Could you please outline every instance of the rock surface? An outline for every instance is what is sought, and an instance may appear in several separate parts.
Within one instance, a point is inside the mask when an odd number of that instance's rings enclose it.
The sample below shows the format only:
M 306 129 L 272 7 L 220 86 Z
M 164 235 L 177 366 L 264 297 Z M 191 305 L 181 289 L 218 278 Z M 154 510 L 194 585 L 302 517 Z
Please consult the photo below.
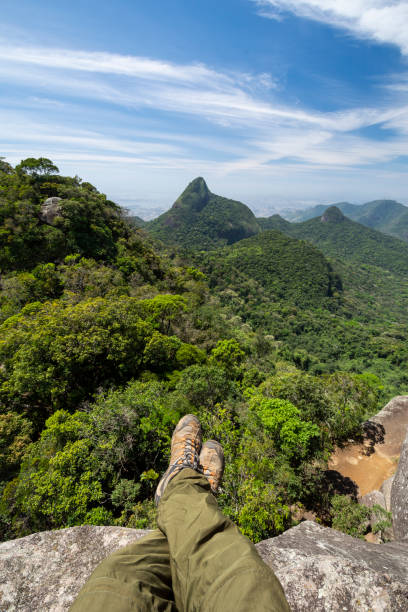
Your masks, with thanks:
M 408 541 L 381 545 L 370 544 L 307 521 L 277 537 L 257 544 L 258 551 L 279 577 L 293 612 L 331 612 L 360 610 L 406 612 L 408 601 Z M 143 535 L 144 531 L 115 527 L 82 526 L 57 531 L 45 532 L 0 544 L 0 612 L 65 612 L 94 568 L 105 556 Z
M 393 476 L 389 478 L 380 486 L 380 491 L 384 496 L 387 511 L 391 512 L 391 491 L 394 478 L 394 476 Z
M 391 495 L 391 507 L 393 518 L 393 525 L 395 537 L 398 541 L 408 537 L 408 432 L 403 444 L 397 470 L 392 486 Z
M 375 490 L 361 497 L 360 502 L 361 504 L 367 506 L 365 507 L 371 508 L 375 505 L 379 505 L 385 509 L 386 509 L 386 503 L 384 495 L 379 491 Z
M 397 456 L 400 454 L 402 445 L 404 441 L 405 435 L 408 428 L 408 395 L 394 397 L 377 415 L 369 419 L 368 423 L 376 423 L 383 427 L 385 432 L 384 441 L 381 447 L 381 451 L 385 453 L 389 456 Z
M 51 197 L 47 198 L 41 206 L 41 210 L 40 217 L 42 221 L 50 225 L 54 223 L 55 217 L 60 216 L 61 210 L 61 204 L 60 206 L 61 198 L 59 197 Z
M 337 531 L 307 521 L 289 530 L 282 535 L 263 542 L 257 545 L 259 552 L 266 562 L 273 567 L 281 582 L 287 598 L 293 612 L 332 612 L 343 611 L 406 612 L 408 604 L 408 542 L 377 545 L 353 538 Z
M 20 539 L 10 541 L 0 544 L 0 611 L 21 612 L 60 612 L 68 610 L 80 589 L 97 564 L 110 553 L 144 535 L 143 531 L 116 527 L 80 526 L 61 530 L 37 533 Z
M 376 543 L 387 542 L 394 540 L 394 533 L 391 525 L 376 532 L 375 527 L 384 521 L 387 517 L 387 515 L 377 508 L 377 509 L 371 511 L 371 517 L 368 522 L 371 531 L 365 540 Z M 374 490 L 360 498 L 359 503 L 371 509 L 375 506 L 379 506 L 386 511 L 386 502 L 384 494 L 381 491 Z

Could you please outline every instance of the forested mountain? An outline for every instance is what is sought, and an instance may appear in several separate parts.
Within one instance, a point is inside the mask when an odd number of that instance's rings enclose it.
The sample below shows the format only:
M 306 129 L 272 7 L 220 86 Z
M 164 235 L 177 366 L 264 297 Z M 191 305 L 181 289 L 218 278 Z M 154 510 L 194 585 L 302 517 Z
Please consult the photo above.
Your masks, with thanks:
M 255 236 L 238 242 L 213 253 L 212 258 L 222 261 L 226 269 L 234 268 L 239 270 L 249 278 L 256 280 L 273 302 L 283 300 L 288 303 L 300 306 L 321 306 L 326 297 L 330 297 L 339 290 L 341 283 L 340 279 L 333 273 L 331 266 L 319 250 L 306 242 L 290 238 L 277 231 L 265 231 Z
M 282 219 L 277 216 L 270 217 L 268 221 L 268 227 L 279 229 L 288 235 L 310 242 L 315 245 L 327 255 L 339 258 L 345 261 L 352 261 L 360 263 L 373 265 L 398 274 L 408 275 L 408 246 L 405 242 L 364 226 L 349 219 L 336 207 L 332 206 L 325 211 L 322 216 L 300 223 L 282 223 Z
M 345 216 L 366 226 L 401 239 L 408 242 L 408 207 L 405 206 L 393 200 L 375 200 L 362 205 L 355 205 L 345 202 L 338 203 L 334 205 L 342 211 Z M 295 222 L 302 222 L 322 215 L 329 206 L 323 205 L 319 205 L 304 211 L 298 211 L 291 215 L 289 220 Z
M 155 526 L 153 496 L 159 475 L 167 465 L 172 431 L 181 415 L 190 412 L 199 415 L 206 437 L 220 440 L 226 452 L 226 470 L 219 504 L 253 541 L 277 534 L 293 524 L 292 510 L 297 507 L 310 509 L 327 525 L 337 520 L 338 490 L 329 478 L 326 461 L 333 447 L 358 434 L 361 422 L 394 394 L 405 393 L 408 383 L 406 276 L 352 260 L 330 262 L 315 246 L 277 231 L 262 231 L 245 205 L 212 195 L 202 179 L 194 180 L 164 219 L 175 219 L 173 235 L 180 231 L 182 250 L 172 240 L 170 250 L 127 221 L 124 212 L 94 187 L 78 178 L 63 177 L 51 160 L 28 158 L 15 167 L 0 162 L 0 534 L 6 539 L 42 530 L 85 524 L 108 524 L 142 528 Z M 324 226 L 349 227 L 339 211 L 333 210 Z M 224 244 L 249 234 L 258 234 L 230 245 Z M 348 498 L 347 506 L 352 512 L 354 501 Z
M 285 216 L 291 222 L 302 222 L 313 218 L 320 217 L 329 207 L 334 206 L 341 210 L 344 215 L 354 220 L 360 215 L 358 211 L 362 206 L 349 203 L 350 202 L 337 202 L 339 203 L 317 205 L 313 207 L 302 210 L 294 211 Z
M 166 243 L 197 250 L 206 249 L 233 243 L 258 233 L 260 229 L 255 217 L 251 210 L 245 204 L 213 194 L 209 190 L 203 178 L 199 177 L 192 181 L 173 205 L 171 209 L 146 225 L 149 231 L 156 237 Z
M 286 242 L 280 232 L 267 231 L 255 237 L 215 251 L 201 252 L 191 256 L 193 263 L 206 273 L 212 292 L 219 297 L 222 303 L 231 308 L 256 331 L 271 335 L 279 347 L 278 353 L 291 361 L 307 371 L 320 374 L 339 370 L 355 372 L 370 372 L 380 377 L 384 385 L 395 393 L 406 386 L 408 378 L 401 367 L 408 359 L 406 327 L 408 323 L 406 304 L 408 293 L 406 276 L 388 272 L 378 267 L 330 258 L 328 263 L 318 251 L 310 251 L 311 245 L 304 241 Z

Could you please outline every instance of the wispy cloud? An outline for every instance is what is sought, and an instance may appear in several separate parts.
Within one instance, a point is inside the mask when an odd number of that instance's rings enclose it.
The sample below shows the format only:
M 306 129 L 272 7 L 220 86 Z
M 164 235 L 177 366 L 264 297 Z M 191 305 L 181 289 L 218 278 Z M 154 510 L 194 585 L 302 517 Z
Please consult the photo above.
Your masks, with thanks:
M 7 100 L 0 112 L 0 148 L 15 161 L 29 155 L 46 155 L 71 167 L 80 162 L 97 170 L 95 175 L 106 177 L 102 167 L 114 166 L 117 177 L 135 168 L 176 171 L 237 177 L 245 171 L 261 177 L 272 176 L 279 180 L 282 174 L 350 170 L 356 167 L 369 167 L 403 156 L 408 148 L 408 101 L 404 91 L 393 105 L 368 108 L 350 108 L 335 112 L 323 112 L 282 103 L 273 75 L 225 72 L 200 64 L 179 64 L 147 58 L 106 53 L 7 45 L 0 46 L 0 81 L 28 89 L 27 99 Z M 363 136 L 359 131 L 372 126 L 382 127 L 390 132 L 386 142 Z M 274 2 L 267 2 L 276 9 L 303 4 L 320 11 L 319 2 Z M 153 117 L 148 130 L 132 124 L 132 118 L 140 115 L 139 110 Z M 113 107 L 120 118 L 122 127 L 109 126 Z M 182 118 L 184 130 L 177 132 L 177 121 Z M 328 0 L 327 5 L 334 15 L 336 4 Z M 165 113 L 166 121 L 160 122 Z
M 280 104 L 268 91 L 273 78 L 270 74 L 253 75 L 238 73 L 225 73 L 213 70 L 203 65 L 178 65 L 139 57 L 121 56 L 116 54 L 74 51 L 70 50 L 14 47 L 9 45 L 0 47 L 0 79 L 28 84 L 47 91 L 58 91 L 67 95 L 102 100 L 121 106 L 155 108 L 160 110 L 197 116 L 211 120 L 225 126 L 249 125 L 263 127 L 283 123 L 290 125 L 306 124 L 337 131 L 348 131 L 383 121 L 391 111 L 372 108 L 354 109 L 331 113 L 321 113 Z M 97 78 L 102 74 L 125 78 Z M 259 87 L 263 88 L 263 96 L 259 96 Z M 84 79 L 83 72 L 88 73 Z
M 338 28 L 345 30 L 358 37 L 369 39 L 382 43 L 397 45 L 403 54 L 408 54 L 408 3 L 404 0 L 252 0 L 258 5 L 259 13 L 263 16 L 273 18 L 282 18 L 285 12 L 289 12 L 301 17 L 325 23 Z
M 89 52 L 55 48 L 48 48 L 19 46 L 3 43 L 0 48 L 0 59 L 12 62 L 58 69 L 115 75 L 120 75 L 157 82 L 167 82 L 189 85 L 206 85 L 210 82 L 213 89 L 219 88 L 224 89 L 229 86 L 235 86 L 238 81 L 243 86 L 259 85 L 269 88 L 274 87 L 274 82 L 270 75 L 263 73 L 257 75 L 245 73 L 221 73 L 200 63 L 190 64 L 177 64 L 150 58 L 102 52 Z

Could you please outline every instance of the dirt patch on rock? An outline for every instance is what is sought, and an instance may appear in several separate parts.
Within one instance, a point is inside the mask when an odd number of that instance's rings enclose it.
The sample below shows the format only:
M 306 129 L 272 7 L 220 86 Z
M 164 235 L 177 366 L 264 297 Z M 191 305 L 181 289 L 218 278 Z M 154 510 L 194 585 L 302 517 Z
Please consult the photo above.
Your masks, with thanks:
M 400 396 L 395 398 L 385 406 L 381 412 L 367 422 L 363 427 L 365 434 L 363 442 L 349 445 L 341 449 L 336 449 L 329 462 L 329 468 L 354 481 L 358 487 L 358 492 L 361 496 L 367 493 L 380 488 L 384 481 L 394 474 L 396 470 L 401 449 L 408 427 L 408 396 Z
M 381 451 L 376 449 L 374 453 L 367 455 L 365 445 L 351 445 L 343 449 L 337 449 L 330 459 L 329 469 L 338 471 L 341 475 L 349 478 L 355 482 L 358 487 L 358 491 L 359 495 L 363 495 L 374 490 L 378 490 L 384 481 L 394 474 L 397 466 L 398 455 L 391 457 Z

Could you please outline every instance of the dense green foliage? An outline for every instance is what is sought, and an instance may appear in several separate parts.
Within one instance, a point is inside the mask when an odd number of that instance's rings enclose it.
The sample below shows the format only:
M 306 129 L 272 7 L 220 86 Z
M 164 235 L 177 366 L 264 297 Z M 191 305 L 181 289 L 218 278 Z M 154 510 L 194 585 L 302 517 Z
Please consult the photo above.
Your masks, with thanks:
M 239 202 L 218 196 L 210 192 L 203 178 L 197 178 L 189 184 L 187 188 L 176 201 L 171 209 L 145 225 L 153 235 L 167 243 L 196 250 L 205 249 L 232 243 L 248 237 L 261 231 L 255 217 L 248 207 Z
M 153 496 L 156 483 L 168 460 L 172 430 L 181 415 L 191 412 L 200 416 L 205 437 L 221 441 L 226 454 L 226 470 L 219 501 L 221 507 L 254 541 L 279 533 L 291 525 L 293 510 L 312 509 L 323 522 L 341 521 L 343 506 L 333 513 L 332 500 L 336 491 L 327 474 L 327 460 L 333 449 L 358 433 L 361 422 L 394 392 L 402 393 L 408 383 L 405 293 L 390 306 L 387 299 L 402 282 L 402 276 L 376 268 L 339 261 L 329 262 L 317 248 L 276 231 L 265 232 L 229 246 L 225 244 L 259 231 L 244 206 L 212 195 L 201 178 L 192 183 L 173 208 L 183 221 L 178 235 L 175 227 L 170 231 L 182 246 L 220 247 L 214 250 L 190 253 L 173 249 L 169 255 L 142 230 L 124 220 L 122 211 L 80 178 L 61 177 L 51 160 L 29 158 L 15 168 L 0 162 L 0 259 L 2 267 L 0 294 L 0 531 L 3 538 L 22 536 L 38 530 L 85 524 L 110 524 L 145 528 L 155 524 Z M 48 219 L 42 214 L 45 199 L 58 196 L 58 215 Z M 378 281 L 371 297 L 367 295 L 374 277 Z
M 336 495 L 332 497 L 331 507 L 331 511 L 333 518 L 332 527 L 354 537 L 363 538 L 365 534 L 369 531 L 375 534 L 380 534 L 383 541 L 387 541 L 387 535 L 389 538 L 389 529 L 392 525 L 392 515 L 381 506 L 376 504 L 369 508 L 356 502 L 349 497 L 344 495 Z
M 405 278 L 365 264 L 346 263 L 332 259 L 330 267 L 324 258 L 315 256 L 316 272 L 308 264 L 308 258 L 293 260 L 291 252 L 286 247 L 293 249 L 293 254 L 314 254 L 305 243 L 294 241 L 293 243 L 278 239 L 274 244 L 284 247 L 271 255 L 268 236 L 282 236 L 276 232 L 265 233 L 222 250 L 194 255 L 194 262 L 206 273 L 212 292 L 246 324 L 259 333 L 258 339 L 268 355 L 273 355 L 272 361 L 285 360 L 304 371 L 320 374 L 341 370 L 360 374 L 369 373 L 381 378 L 384 399 L 405 391 L 408 385 L 408 366 L 407 335 L 408 313 L 406 307 L 407 291 Z M 246 258 L 245 245 L 255 241 L 259 250 L 254 259 L 252 246 Z M 232 250 L 238 252 L 237 266 L 233 265 L 229 257 Z M 331 289 L 332 296 L 328 295 L 319 279 L 323 279 Z M 274 286 L 274 292 L 268 291 L 267 285 Z M 264 280 L 259 272 L 264 271 Z M 264 234 L 266 241 L 260 240 Z M 260 247 L 265 243 L 265 251 Z
M 129 215 L 127 216 L 126 216 L 125 220 L 133 226 L 137 228 L 140 228 L 146 225 L 146 221 L 145 221 L 140 217 L 136 215 Z
M 332 527 L 349 535 L 356 537 L 363 538 L 364 534 L 368 531 L 368 524 L 371 513 L 369 508 L 354 501 L 347 496 L 343 495 L 337 495 L 332 498 L 331 508 L 333 516 L 333 522 Z
M 30 166 L 21 162 L 14 172 L 0 172 L 0 269 L 2 273 L 12 270 L 30 269 L 40 263 L 61 261 L 66 255 L 76 253 L 96 259 L 112 260 L 118 253 L 117 240 L 129 236 L 126 224 L 122 221 L 120 209 L 88 183 L 83 183 L 77 178 L 64 178 L 54 174 L 58 169 L 47 160 L 53 169 L 52 174 L 48 174 L 49 168 L 43 162 L 37 172 L 32 168 L 33 159 Z M 46 196 L 61 196 L 60 212 L 51 225 L 41 219 L 41 205 Z
M 257 222 L 263 231 L 274 230 L 281 231 L 282 233 L 286 233 L 286 230 L 291 226 L 290 222 L 285 219 L 278 214 L 276 214 L 269 217 L 261 218 L 257 218 Z

